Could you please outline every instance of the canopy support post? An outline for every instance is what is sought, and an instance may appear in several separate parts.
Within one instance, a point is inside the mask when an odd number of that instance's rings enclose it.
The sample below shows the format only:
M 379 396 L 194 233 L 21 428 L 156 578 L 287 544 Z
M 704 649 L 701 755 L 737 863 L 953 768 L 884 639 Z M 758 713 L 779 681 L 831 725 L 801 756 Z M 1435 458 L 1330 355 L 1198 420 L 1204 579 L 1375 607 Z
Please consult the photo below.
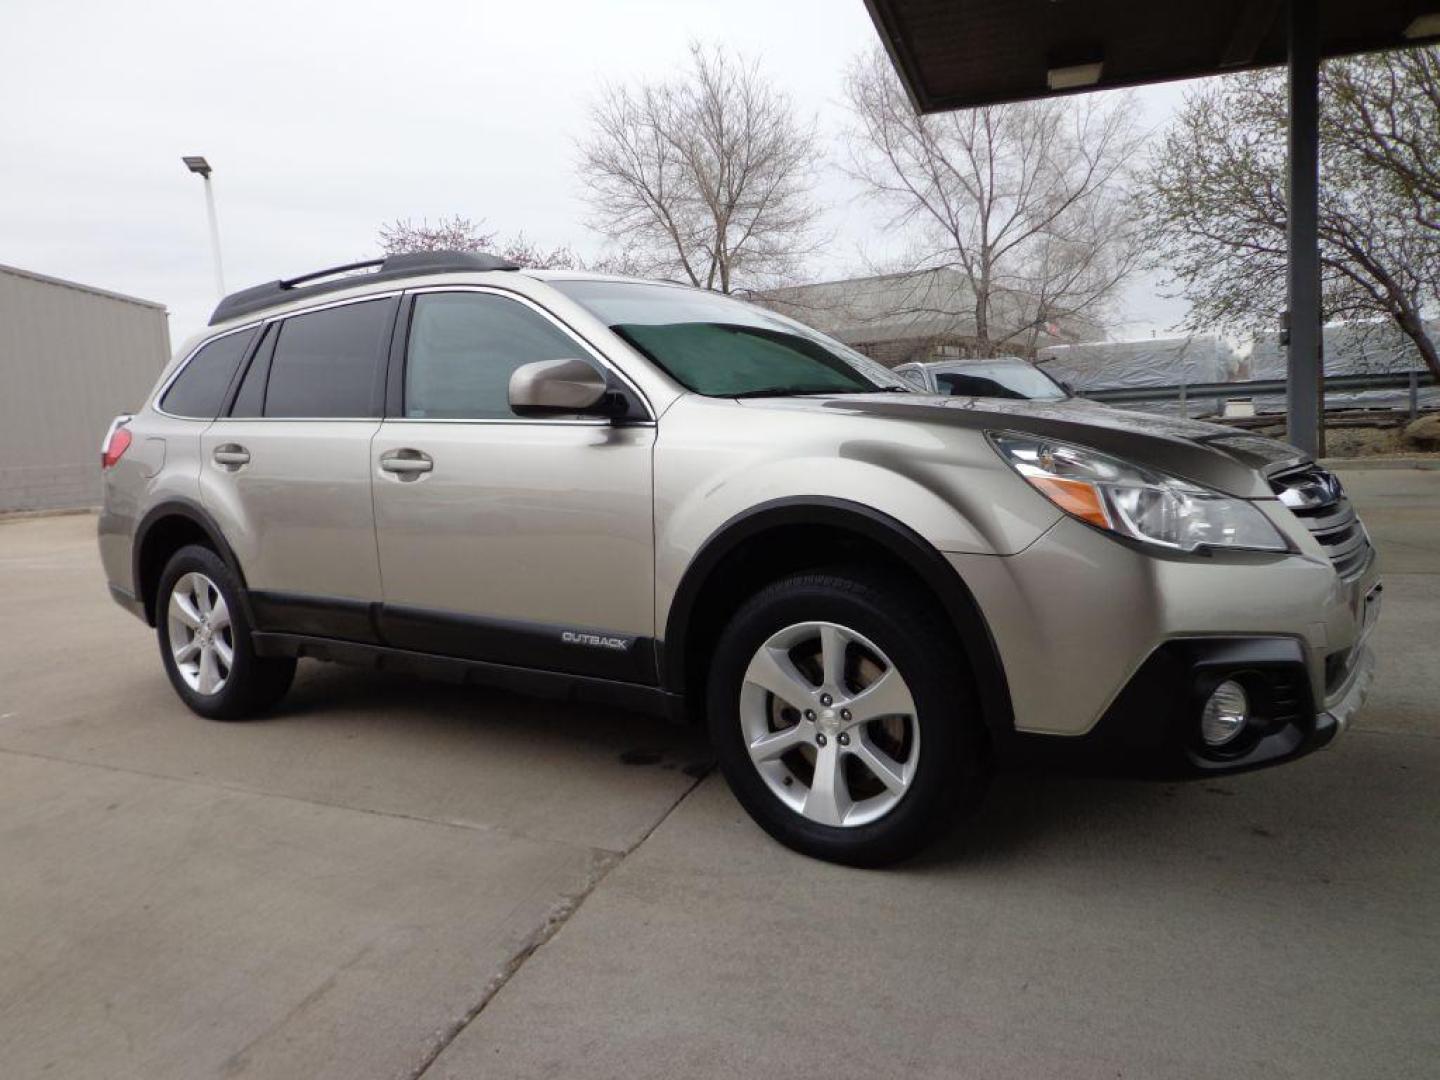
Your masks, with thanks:
M 1287 11 L 1289 136 L 1288 149 L 1288 299 L 1290 326 L 1287 374 L 1288 441 L 1312 457 L 1321 451 L 1321 422 L 1323 414 L 1322 366 L 1323 342 L 1320 303 L 1320 268 L 1318 230 L 1319 156 L 1319 68 L 1320 64 L 1319 5 L 1310 0 L 1290 0 Z

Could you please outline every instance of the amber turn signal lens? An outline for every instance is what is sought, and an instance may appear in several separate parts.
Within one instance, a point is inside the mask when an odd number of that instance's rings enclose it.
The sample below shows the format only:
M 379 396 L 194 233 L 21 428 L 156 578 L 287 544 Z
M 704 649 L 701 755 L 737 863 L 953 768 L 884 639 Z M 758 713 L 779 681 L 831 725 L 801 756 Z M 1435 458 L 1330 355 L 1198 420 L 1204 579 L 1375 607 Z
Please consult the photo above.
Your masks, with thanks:
M 1099 492 L 1095 486 L 1087 482 L 1047 476 L 1027 476 L 1028 481 L 1049 498 L 1061 509 L 1070 514 L 1099 527 L 1109 529 L 1114 528 Z

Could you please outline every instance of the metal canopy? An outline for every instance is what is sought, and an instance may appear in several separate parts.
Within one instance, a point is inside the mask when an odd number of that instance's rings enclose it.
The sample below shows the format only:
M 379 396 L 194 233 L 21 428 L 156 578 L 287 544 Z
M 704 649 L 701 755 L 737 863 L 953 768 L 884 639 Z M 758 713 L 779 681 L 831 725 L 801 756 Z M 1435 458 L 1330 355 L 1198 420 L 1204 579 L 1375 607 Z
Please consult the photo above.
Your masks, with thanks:
M 1288 274 L 1290 337 L 1287 388 L 1287 438 L 1311 456 L 1321 452 L 1323 410 L 1318 219 L 1318 74 L 1322 58 L 1440 40 L 1440 0 L 865 0 L 879 34 L 917 110 L 934 112 L 1203 76 L 1284 63 L 1288 65 Z
M 1287 62 L 1286 0 L 865 0 L 874 23 L 919 112 L 932 112 L 1208 75 Z M 1419 27 L 1429 33 L 1407 38 L 1406 31 L 1424 16 L 1440 14 L 1440 0 L 1295 0 L 1297 6 L 1316 11 L 1322 57 L 1397 47 L 1440 39 L 1440 26 Z M 1052 72 L 1101 64 L 1098 81 L 1052 89 Z

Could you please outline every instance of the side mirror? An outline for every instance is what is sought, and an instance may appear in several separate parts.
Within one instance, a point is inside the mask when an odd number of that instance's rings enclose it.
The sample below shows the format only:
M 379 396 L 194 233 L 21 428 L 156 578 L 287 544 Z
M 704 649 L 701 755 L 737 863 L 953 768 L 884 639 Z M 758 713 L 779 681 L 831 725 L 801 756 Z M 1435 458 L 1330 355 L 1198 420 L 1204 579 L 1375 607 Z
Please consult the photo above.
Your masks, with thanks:
M 541 417 L 561 415 L 587 415 L 613 417 L 617 414 L 617 395 L 612 395 L 605 379 L 592 365 L 577 359 L 556 359 L 525 364 L 513 371 L 508 384 L 508 401 L 513 412 L 522 417 Z

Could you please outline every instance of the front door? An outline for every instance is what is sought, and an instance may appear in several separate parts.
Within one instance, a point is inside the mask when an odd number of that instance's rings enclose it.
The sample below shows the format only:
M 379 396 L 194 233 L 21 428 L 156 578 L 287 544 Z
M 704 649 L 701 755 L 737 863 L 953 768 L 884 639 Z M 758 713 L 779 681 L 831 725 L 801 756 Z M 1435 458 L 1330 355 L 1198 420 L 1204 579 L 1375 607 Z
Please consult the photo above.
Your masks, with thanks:
M 537 360 L 578 359 L 605 368 L 592 351 L 534 303 L 503 292 L 469 289 L 416 293 L 409 317 L 402 390 L 373 443 L 371 458 L 377 536 L 385 604 L 381 620 L 385 640 L 394 646 L 536 668 L 648 683 L 655 682 L 653 592 L 652 423 L 619 426 L 594 418 L 523 419 L 508 408 L 508 378 L 517 367 Z

